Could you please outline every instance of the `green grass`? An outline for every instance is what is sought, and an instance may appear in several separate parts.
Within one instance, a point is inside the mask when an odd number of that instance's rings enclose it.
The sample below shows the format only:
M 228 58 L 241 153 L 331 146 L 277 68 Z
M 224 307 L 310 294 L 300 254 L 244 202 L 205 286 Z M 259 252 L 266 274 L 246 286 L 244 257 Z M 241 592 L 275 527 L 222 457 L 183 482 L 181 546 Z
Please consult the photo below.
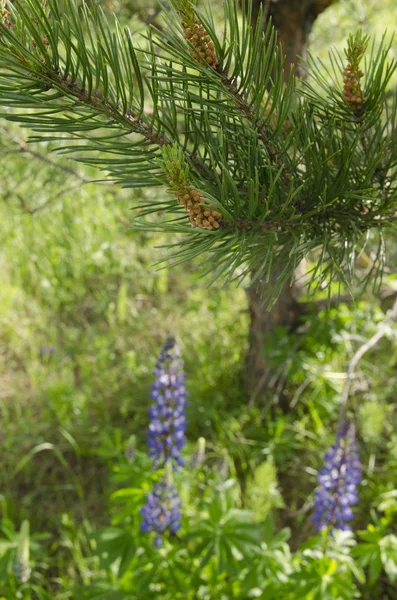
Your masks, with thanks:
M 1 386 L 2 416 L 6 429 L 6 476 L 0 488 L 18 495 L 22 487 L 21 501 L 14 504 L 15 517 L 21 518 L 40 500 L 45 518 L 57 492 L 60 500 L 70 475 L 50 451 L 37 454 L 29 465 L 13 477 L 13 469 L 33 447 L 44 442 L 55 443 L 65 455 L 66 464 L 78 467 L 77 478 L 86 479 L 93 499 L 87 502 L 100 512 L 103 505 L 103 484 L 95 493 L 88 482 L 102 479 L 95 451 L 102 442 L 105 428 L 122 428 L 124 441 L 132 432 L 144 430 L 147 419 L 147 396 L 156 357 L 167 333 L 174 333 L 180 338 L 190 379 L 195 381 L 192 397 L 192 435 L 198 435 L 202 427 L 208 428 L 208 419 L 237 392 L 217 383 L 235 371 L 237 381 L 247 340 L 247 317 L 244 290 L 206 289 L 204 281 L 197 278 L 194 265 L 170 270 L 157 270 L 153 265 L 163 254 L 153 248 L 164 241 L 131 231 L 128 194 L 97 185 L 81 186 L 78 194 L 67 195 L 32 216 L 15 203 L 1 206 L 0 234 L 2 241 L 0 256 L 3 278 L 0 294 Z M 202 403 L 213 392 L 211 414 L 203 414 Z M 40 188 L 40 177 L 48 174 L 37 161 L 36 184 Z M 68 490 L 62 504 L 68 506 L 76 491 Z M 22 165 L 29 165 L 29 158 L 22 157 Z

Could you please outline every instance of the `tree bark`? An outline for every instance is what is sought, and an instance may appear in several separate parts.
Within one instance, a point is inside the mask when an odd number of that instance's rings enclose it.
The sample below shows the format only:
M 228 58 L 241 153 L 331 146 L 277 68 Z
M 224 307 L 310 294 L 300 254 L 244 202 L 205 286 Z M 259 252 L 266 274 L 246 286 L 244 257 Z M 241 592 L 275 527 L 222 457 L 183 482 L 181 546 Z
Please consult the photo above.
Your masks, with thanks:
M 287 80 L 293 63 L 295 66 L 295 74 L 299 76 L 303 75 L 298 62 L 297 57 L 305 58 L 310 34 L 314 21 L 326 8 L 332 4 L 334 0 L 252 0 L 252 25 L 256 25 L 259 10 L 261 3 L 263 7 L 264 21 L 265 27 L 270 18 L 278 34 L 278 38 L 283 52 L 286 58 L 285 67 L 285 76 Z
M 266 284 L 258 280 L 249 287 L 248 291 L 250 319 L 249 342 L 245 373 L 245 386 L 250 398 L 250 404 L 254 403 L 256 399 L 265 396 L 271 400 L 277 394 L 278 400 L 283 409 L 287 410 L 288 406 L 281 394 L 280 379 L 272 372 L 264 355 L 264 349 L 267 337 L 272 334 L 277 327 L 285 327 L 290 334 L 296 329 L 305 311 L 298 301 L 299 289 L 297 285 L 285 285 L 276 303 L 269 312 L 263 302 L 267 287 L 272 286 L 277 279 L 277 273 L 275 273 L 272 280 Z M 295 73 L 302 77 L 304 73 L 297 63 L 300 57 L 306 56 L 309 37 L 313 24 L 318 15 L 323 12 L 334 0 L 263 0 L 252 0 L 252 24 L 256 25 L 260 5 L 263 4 L 263 27 L 265 28 L 270 18 L 277 31 L 279 42 L 285 55 L 285 79 L 287 82 L 293 63 L 295 66 Z

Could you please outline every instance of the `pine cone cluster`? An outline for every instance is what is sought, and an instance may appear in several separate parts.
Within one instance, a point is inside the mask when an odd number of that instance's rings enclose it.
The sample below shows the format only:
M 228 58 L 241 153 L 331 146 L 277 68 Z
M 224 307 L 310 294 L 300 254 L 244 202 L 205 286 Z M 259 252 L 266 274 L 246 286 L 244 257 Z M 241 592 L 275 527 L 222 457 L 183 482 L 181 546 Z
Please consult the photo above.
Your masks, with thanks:
M 203 59 L 198 59 L 196 52 L 192 51 L 192 55 L 197 59 L 200 64 L 204 64 L 204 61 L 208 63 L 214 69 L 218 63 L 218 59 L 215 52 L 215 46 L 199 19 L 195 19 L 192 27 L 186 20 L 182 20 L 182 23 L 185 39 L 191 43 L 197 52 Z
M 220 222 L 219 222 L 221 215 L 218 211 L 212 209 L 210 205 L 203 199 L 203 195 L 199 192 L 191 189 L 177 195 L 178 202 L 185 207 L 189 215 L 189 219 L 193 227 L 205 228 L 209 230 L 218 229 L 220 228 Z
M 360 108 L 364 99 L 362 93 L 360 85 L 360 80 L 364 74 L 362 70 L 358 70 L 357 75 L 353 71 L 352 65 L 349 63 L 344 70 L 344 81 L 343 96 L 346 102 L 351 105 L 354 109 Z

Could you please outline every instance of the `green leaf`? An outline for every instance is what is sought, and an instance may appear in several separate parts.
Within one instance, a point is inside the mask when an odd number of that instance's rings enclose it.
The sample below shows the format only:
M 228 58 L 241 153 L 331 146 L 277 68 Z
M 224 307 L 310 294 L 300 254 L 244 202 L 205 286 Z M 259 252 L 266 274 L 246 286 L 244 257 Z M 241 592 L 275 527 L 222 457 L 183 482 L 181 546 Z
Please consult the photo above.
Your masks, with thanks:
M 76 600 L 135 600 L 136 597 L 130 594 L 117 590 L 112 589 L 107 583 L 102 584 L 98 583 L 92 585 L 82 586 L 74 590 L 74 593 Z
M 108 527 L 100 530 L 93 535 L 93 538 L 96 542 L 96 554 L 100 557 L 102 567 L 107 569 L 116 562 L 118 563 L 118 576 L 121 577 L 128 567 L 136 551 L 136 545 L 133 536 L 127 531 L 114 527 Z

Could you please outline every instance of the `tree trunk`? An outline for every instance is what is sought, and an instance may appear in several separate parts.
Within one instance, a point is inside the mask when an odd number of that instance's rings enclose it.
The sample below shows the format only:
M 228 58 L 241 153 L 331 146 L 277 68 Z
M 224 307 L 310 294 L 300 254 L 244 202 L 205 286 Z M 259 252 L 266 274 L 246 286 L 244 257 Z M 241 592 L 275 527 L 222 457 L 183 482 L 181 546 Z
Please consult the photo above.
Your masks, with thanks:
M 295 74 L 299 76 L 303 74 L 299 67 L 297 57 L 305 58 L 307 50 L 309 36 L 315 19 L 329 6 L 330 6 L 334 0 L 252 0 L 252 22 L 255 26 L 257 19 L 260 5 L 263 4 L 264 22 L 266 24 L 270 18 L 277 32 L 279 41 L 286 59 L 286 79 L 288 78 L 292 64 L 296 65 Z
M 250 319 L 249 340 L 249 347 L 245 372 L 246 389 L 250 397 L 251 404 L 259 397 L 266 395 L 271 400 L 275 391 L 283 409 L 289 409 L 280 393 L 282 388 L 277 389 L 282 381 L 271 372 L 264 356 L 264 347 L 267 337 L 278 327 L 284 327 L 289 332 L 293 332 L 296 328 L 304 311 L 298 301 L 298 286 L 285 285 L 276 303 L 269 312 L 263 302 L 263 297 L 266 293 L 266 286 L 272 286 L 277 279 L 277 272 L 267 285 L 260 281 L 256 281 L 248 290 Z M 264 0 L 263 4 L 264 22 L 264 28 L 270 18 L 278 33 L 279 42 L 286 57 L 285 66 L 285 80 L 288 79 L 292 64 L 295 64 L 295 74 L 303 76 L 303 71 L 299 68 L 298 57 L 306 57 L 309 36 L 314 22 L 318 15 L 331 4 L 334 0 Z M 253 6 L 253 26 L 256 23 L 261 0 L 252 0 Z

